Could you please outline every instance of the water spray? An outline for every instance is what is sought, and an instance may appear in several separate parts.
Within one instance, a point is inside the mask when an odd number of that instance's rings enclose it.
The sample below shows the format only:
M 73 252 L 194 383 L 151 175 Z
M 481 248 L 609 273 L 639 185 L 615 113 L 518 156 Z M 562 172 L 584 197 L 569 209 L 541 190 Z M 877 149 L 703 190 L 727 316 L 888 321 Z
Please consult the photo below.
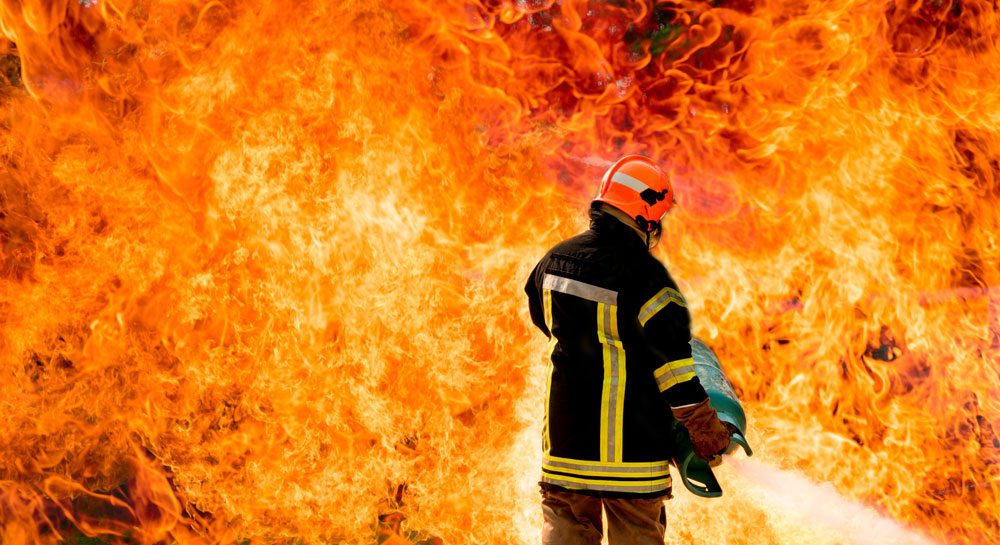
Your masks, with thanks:
M 899 522 L 878 513 L 871 507 L 850 501 L 840 496 L 830 483 L 818 484 L 791 472 L 749 460 L 726 456 L 726 462 L 740 475 L 763 490 L 762 497 L 776 508 L 805 522 L 830 527 L 845 537 L 847 543 L 855 545 L 938 545 L 936 542 L 918 533 Z

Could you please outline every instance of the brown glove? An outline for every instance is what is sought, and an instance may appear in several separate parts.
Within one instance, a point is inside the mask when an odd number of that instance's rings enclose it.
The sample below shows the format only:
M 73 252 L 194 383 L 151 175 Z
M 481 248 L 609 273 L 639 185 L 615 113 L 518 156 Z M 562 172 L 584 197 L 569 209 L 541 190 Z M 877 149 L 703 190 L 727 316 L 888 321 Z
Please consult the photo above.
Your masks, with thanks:
M 673 416 L 685 425 L 689 433 L 696 454 L 705 460 L 712 461 L 729 448 L 731 433 L 725 424 L 719 420 L 715 409 L 711 407 L 709 399 L 705 399 L 698 404 L 680 408 L 672 408 Z

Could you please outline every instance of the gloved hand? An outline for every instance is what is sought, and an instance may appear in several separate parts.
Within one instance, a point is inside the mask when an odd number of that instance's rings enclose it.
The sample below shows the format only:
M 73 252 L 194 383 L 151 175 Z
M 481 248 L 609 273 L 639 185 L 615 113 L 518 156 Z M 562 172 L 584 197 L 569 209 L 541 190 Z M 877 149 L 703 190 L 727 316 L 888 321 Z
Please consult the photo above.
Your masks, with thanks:
M 721 455 L 728 449 L 731 438 L 731 433 L 728 427 L 720 421 L 715 409 L 711 407 L 709 398 L 695 405 L 679 408 L 671 408 L 675 418 L 684 424 L 688 431 L 696 454 L 703 459 L 718 464 L 721 460 Z

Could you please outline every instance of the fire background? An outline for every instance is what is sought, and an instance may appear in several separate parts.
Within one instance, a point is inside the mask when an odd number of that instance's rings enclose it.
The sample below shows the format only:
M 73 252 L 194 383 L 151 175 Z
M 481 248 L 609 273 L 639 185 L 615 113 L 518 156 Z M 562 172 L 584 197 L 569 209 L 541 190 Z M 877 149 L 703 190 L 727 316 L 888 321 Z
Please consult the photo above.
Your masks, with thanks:
M 1 0 L 0 56 L 0 544 L 130 544 L 535 543 L 540 525 L 537 491 L 545 343 L 530 327 L 521 287 L 531 266 L 550 245 L 585 228 L 587 204 L 607 164 L 625 153 L 646 153 L 672 173 L 679 200 L 657 254 L 671 269 L 691 305 L 694 331 L 718 353 L 747 411 L 754 458 L 735 457 L 717 470 L 727 494 L 710 502 L 679 490 L 669 506 L 668 542 L 737 544 L 1000 543 L 1000 290 L 1000 7 L 985 0 L 874 1 L 374 0 L 138 0 Z

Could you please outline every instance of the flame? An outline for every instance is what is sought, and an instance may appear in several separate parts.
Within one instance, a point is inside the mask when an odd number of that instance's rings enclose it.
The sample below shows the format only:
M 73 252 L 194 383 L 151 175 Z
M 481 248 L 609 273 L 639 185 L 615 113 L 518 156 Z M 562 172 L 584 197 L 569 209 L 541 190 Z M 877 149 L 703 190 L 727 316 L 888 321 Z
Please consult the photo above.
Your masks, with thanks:
M 681 205 L 668 217 L 661 253 L 691 303 L 695 332 L 715 348 L 746 405 L 755 454 L 941 543 L 990 544 L 1000 533 L 1000 442 L 995 427 L 1000 415 L 1000 136 L 997 8 L 979 0 L 867 2 L 608 2 L 582 0 L 319 2 L 69 0 L 64 2 L 2 0 L 0 69 L 0 362 L 0 540 L 10 545 L 82 541 L 213 544 L 374 542 L 379 532 L 396 542 L 527 543 L 538 541 L 537 492 L 544 343 L 527 318 L 521 287 L 532 265 L 550 245 L 585 228 L 584 210 L 603 167 L 625 153 L 646 153 L 671 171 Z M 672 500 L 669 539 L 747 544 L 845 541 L 759 502 L 760 489 L 723 467 L 724 500 Z

